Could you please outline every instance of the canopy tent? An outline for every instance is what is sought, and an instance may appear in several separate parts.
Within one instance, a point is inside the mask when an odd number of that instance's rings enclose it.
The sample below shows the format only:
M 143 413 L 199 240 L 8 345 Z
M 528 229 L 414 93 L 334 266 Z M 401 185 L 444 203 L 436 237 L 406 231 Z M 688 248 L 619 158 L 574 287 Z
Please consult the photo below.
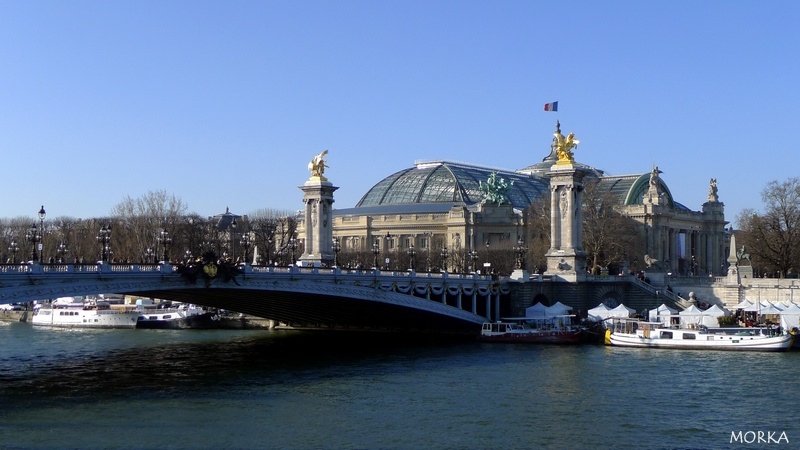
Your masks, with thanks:
M 793 328 L 800 328 L 800 307 L 796 305 L 792 305 L 782 311 L 781 310 L 780 318 L 780 325 L 786 330 L 790 330 Z
M 673 309 L 662 303 L 661 305 L 654 309 L 650 310 L 648 315 L 650 322 L 660 322 L 669 323 L 669 316 L 677 313 L 677 310 Z
M 713 305 L 713 306 L 702 312 L 700 323 L 701 325 L 705 325 L 707 327 L 718 327 L 719 323 L 718 318 L 722 316 L 727 316 L 731 315 L 730 311 L 719 307 L 718 305 Z
M 547 314 L 547 307 L 541 303 L 537 303 L 525 309 L 525 317 L 540 318 L 544 318 Z
M 701 320 L 702 311 L 694 305 L 690 305 L 689 307 L 684 310 L 679 312 L 678 314 L 680 317 L 680 323 L 682 327 L 689 325 L 699 325 Z
M 755 303 L 748 300 L 746 299 L 741 302 L 732 308 L 735 310 L 738 309 L 745 309 L 753 305 Z
M 543 318 L 568 315 L 572 313 L 573 308 L 560 302 L 558 302 L 552 306 L 547 307 L 540 303 L 537 303 L 527 308 L 525 312 L 525 317 L 532 318 Z
M 778 314 L 781 310 L 771 303 L 767 301 L 763 301 L 759 303 L 755 303 L 748 307 L 743 310 L 749 312 L 757 312 L 761 314 Z M 770 312 L 764 312 L 768 310 Z
M 551 316 L 563 315 L 572 314 L 573 308 L 567 305 L 562 304 L 561 302 L 557 302 L 557 303 L 551 306 L 546 308 L 546 315 Z
M 609 317 L 622 318 L 628 318 L 632 314 L 636 312 L 634 309 L 627 307 L 623 304 L 621 304 L 616 307 L 608 311 Z
M 610 309 L 601 303 L 597 307 L 589 309 L 587 312 L 588 318 L 595 321 L 602 321 L 610 317 L 609 313 Z

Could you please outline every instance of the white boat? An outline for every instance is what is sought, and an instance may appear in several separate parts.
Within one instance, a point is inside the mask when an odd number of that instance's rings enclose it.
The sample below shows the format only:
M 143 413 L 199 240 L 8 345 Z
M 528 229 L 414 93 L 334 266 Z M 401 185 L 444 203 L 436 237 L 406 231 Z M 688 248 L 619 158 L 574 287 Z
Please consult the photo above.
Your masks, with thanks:
M 149 308 L 139 310 L 136 327 L 146 329 L 207 329 L 219 327 L 219 316 L 215 313 L 208 312 L 194 305 L 181 305 L 180 307 L 174 308 Z
M 668 326 L 661 322 L 648 322 L 631 319 L 618 318 L 613 320 L 613 325 L 606 330 L 605 343 L 613 346 L 682 349 L 732 350 L 737 351 L 784 351 L 792 346 L 795 332 L 786 332 L 779 328 L 708 328 L 703 326 L 673 327 Z
M 578 344 L 581 340 L 582 328 L 571 325 L 570 320 L 572 316 L 565 315 L 547 318 L 533 318 L 529 317 L 513 318 L 505 318 L 498 322 L 483 322 L 480 338 L 481 341 L 490 342 L 521 343 L 570 344 Z
M 109 303 L 104 301 L 80 302 L 71 302 L 67 303 L 54 301 L 48 306 L 42 306 L 36 310 L 32 319 L 32 325 L 39 326 L 70 328 L 135 328 L 139 313 L 135 311 L 112 309 Z

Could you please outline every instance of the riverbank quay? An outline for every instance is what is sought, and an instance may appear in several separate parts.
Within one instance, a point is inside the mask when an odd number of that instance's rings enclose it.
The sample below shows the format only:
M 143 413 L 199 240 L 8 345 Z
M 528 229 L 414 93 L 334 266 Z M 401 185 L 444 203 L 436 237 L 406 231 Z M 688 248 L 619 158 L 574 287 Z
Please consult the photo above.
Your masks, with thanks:
M 253 316 L 243 315 L 232 315 L 230 316 L 223 316 L 219 318 L 219 329 L 244 330 L 264 330 L 269 329 L 274 326 L 271 320 Z M 0 322 L 25 322 L 30 323 L 32 319 L 34 311 L 22 311 L 0 310 Z

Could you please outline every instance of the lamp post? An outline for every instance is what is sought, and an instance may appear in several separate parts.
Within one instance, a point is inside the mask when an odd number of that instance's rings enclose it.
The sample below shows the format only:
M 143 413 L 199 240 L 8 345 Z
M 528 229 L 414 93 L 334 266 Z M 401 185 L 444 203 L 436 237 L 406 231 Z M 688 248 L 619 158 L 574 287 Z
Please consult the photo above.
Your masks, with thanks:
M 517 246 L 513 247 L 516 254 L 516 269 L 525 270 L 525 263 L 524 256 L 527 249 L 524 245 L 524 242 L 521 237 L 518 237 Z
M 389 251 L 392 235 L 387 231 L 385 238 L 386 242 L 385 243 L 385 251 L 386 255 L 384 259 L 386 265 L 385 269 L 390 270 L 389 264 L 390 260 L 389 255 Z
M 377 241 L 377 240 L 373 243 L 372 250 L 374 257 L 374 261 L 373 268 L 374 270 L 378 270 L 378 257 L 380 253 L 380 247 Z
M 442 265 L 442 270 L 443 272 L 447 272 L 447 261 L 448 251 L 446 247 L 443 247 L 441 251 Z
M 243 260 L 246 265 L 248 258 L 248 250 L 251 245 L 252 239 L 250 233 L 243 233 L 241 238 L 240 241 L 240 245 L 244 248 L 244 252 Z
M 274 236 L 275 228 L 274 226 L 270 225 L 267 230 L 267 243 L 266 262 L 268 266 L 272 262 L 271 255 L 271 248 L 273 244 L 274 240 Z
M 185 263 L 190 263 L 193 257 L 193 255 L 190 249 L 187 249 L 184 253 Z
M 290 248 L 291 261 L 290 265 L 294 266 L 295 264 L 295 251 L 297 248 L 297 241 L 295 237 L 292 237 L 289 241 L 288 247 Z
M 153 248 L 149 247 L 145 250 L 144 255 L 145 259 L 145 263 L 153 263 L 154 258 L 155 256 L 155 252 Z
M 234 217 L 230 225 L 231 231 L 230 241 L 231 253 L 231 259 L 235 262 L 236 258 L 235 251 L 236 237 L 236 233 L 237 223 L 235 217 Z
M 110 250 L 111 228 L 111 224 L 106 224 L 101 227 L 96 238 L 97 242 L 101 245 L 101 260 L 103 263 L 108 262 L 110 255 Z
M 40 251 L 40 258 L 43 263 L 45 261 L 43 247 L 43 240 L 44 228 L 43 223 L 46 216 L 46 212 L 42 204 L 42 206 L 38 212 L 38 217 L 40 221 L 40 225 L 39 229 L 41 246 Z
M 333 263 L 334 267 L 338 267 L 338 255 L 341 248 L 339 240 L 337 237 L 333 237 L 332 240 L 332 249 L 334 253 L 334 259 Z
M 471 263 L 470 262 L 471 272 L 476 272 L 477 270 L 477 263 L 478 257 L 479 259 L 478 253 L 476 250 L 472 250 L 469 254 L 470 259 Z
M 11 254 L 12 254 L 12 264 L 16 264 L 17 260 L 16 259 L 16 255 L 19 250 L 19 246 L 16 240 L 17 239 L 12 239 L 9 245 L 8 249 Z
M 157 238 L 157 243 L 163 247 L 163 262 L 167 265 L 169 261 L 168 252 L 168 246 L 172 244 L 172 239 L 169 234 L 169 233 L 166 229 L 162 229 L 159 234 Z
M 409 270 L 414 271 L 415 269 L 415 260 L 416 252 L 414 247 L 413 244 L 408 248 L 407 252 L 409 257 Z
M 38 262 L 37 243 L 41 240 L 41 236 L 35 222 L 31 226 L 26 233 L 26 240 L 32 244 L 32 249 L 31 258 L 32 262 Z
M 68 248 L 65 242 L 62 241 L 57 247 L 57 253 L 59 256 L 58 260 L 59 264 L 63 264 L 65 261 L 65 257 L 68 252 Z

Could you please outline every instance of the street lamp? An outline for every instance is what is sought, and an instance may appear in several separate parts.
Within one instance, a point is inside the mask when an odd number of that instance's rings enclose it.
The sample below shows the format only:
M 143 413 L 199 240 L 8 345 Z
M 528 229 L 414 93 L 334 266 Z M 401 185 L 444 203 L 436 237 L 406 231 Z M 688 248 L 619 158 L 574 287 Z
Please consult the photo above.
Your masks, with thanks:
M 97 242 L 101 245 L 101 262 L 107 262 L 110 256 L 110 250 L 111 228 L 111 224 L 107 224 L 102 226 L 96 238 Z
M 271 248 L 273 244 L 274 240 L 274 228 L 270 227 L 268 230 L 267 244 L 266 261 L 268 265 L 269 265 L 272 260 L 271 257 Z
M 190 249 L 187 249 L 184 254 L 185 260 L 186 264 L 190 263 L 193 257 L 192 253 Z
M 16 255 L 19 250 L 19 246 L 16 240 L 17 239 L 12 239 L 9 246 L 8 250 L 12 253 L 12 264 L 16 264 L 17 260 L 16 259 Z
M 340 243 L 338 238 L 334 237 L 332 239 L 332 247 L 334 254 L 334 267 L 338 267 L 338 256 L 339 252 L 341 249 Z
M 472 250 L 469 254 L 470 259 L 471 263 L 471 272 L 476 272 L 477 270 L 477 263 L 478 257 L 479 259 L 478 253 L 476 250 Z
M 39 229 L 41 245 L 42 245 L 42 249 L 40 249 L 40 257 L 43 263 L 45 261 L 43 249 L 43 237 L 44 229 L 43 222 L 46 216 L 46 212 L 42 204 L 42 206 L 38 212 L 38 216 L 40 221 L 40 225 Z
M 243 233 L 243 234 L 240 241 L 240 245 L 244 248 L 244 252 L 243 260 L 246 265 L 248 258 L 248 250 L 251 244 L 252 240 L 250 233 Z
M 380 247 L 376 239 L 374 243 L 373 242 L 372 251 L 374 256 L 374 260 L 373 269 L 378 270 L 378 256 L 380 253 Z
M 68 252 L 68 248 L 66 244 L 62 241 L 57 247 L 57 253 L 59 256 L 59 261 L 58 259 L 59 264 L 63 264 L 65 260 L 65 257 Z
M 31 259 L 34 262 L 39 262 L 36 245 L 41 240 L 41 236 L 35 222 L 30 226 L 26 233 L 26 240 L 32 244 L 32 248 Z
M 292 237 L 289 241 L 288 246 L 291 251 L 291 264 L 289 265 L 295 265 L 295 251 L 297 248 L 297 241 L 295 237 Z
M 415 260 L 416 252 L 414 247 L 413 244 L 408 248 L 407 252 L 409 257 L 409 269 L 412 271 L 416 270 L 415 269 Z
M 163 247 L 163 261 L 166 265 L 169 261 L 168 254 L 168 246 L 172 244 L 172 239 L 169 234 L 169 233 L 166 229 L 162 229 L 157 237 L 157 243 Z
M 155 256 L 155 252 L 153 248 L 152 247 L 148 247 L 144 252 L 145 260 L 146 263 L 153 263 L 154 258 Z
M 447 263 L 448 251 L 446 247 L 443 247 L 441 250 L 442 266 L 442 270 L 443 272 L 447 272 Z
M 234 217 L 230 225 L 231 231 L 230 242 L 231 250 L 232 254 L 231 259 L 235 262 L 236 257 L 235 254 L 236 232 L 237 224 L 235 217 Z
M 527 251 L 527 247 L 524 247 L 524 242 L 520 236 L 517 242 L 517 246 L 513 247 L 516 254 L 516 269 L 525 270 L 525 263 L 524 256 Z

